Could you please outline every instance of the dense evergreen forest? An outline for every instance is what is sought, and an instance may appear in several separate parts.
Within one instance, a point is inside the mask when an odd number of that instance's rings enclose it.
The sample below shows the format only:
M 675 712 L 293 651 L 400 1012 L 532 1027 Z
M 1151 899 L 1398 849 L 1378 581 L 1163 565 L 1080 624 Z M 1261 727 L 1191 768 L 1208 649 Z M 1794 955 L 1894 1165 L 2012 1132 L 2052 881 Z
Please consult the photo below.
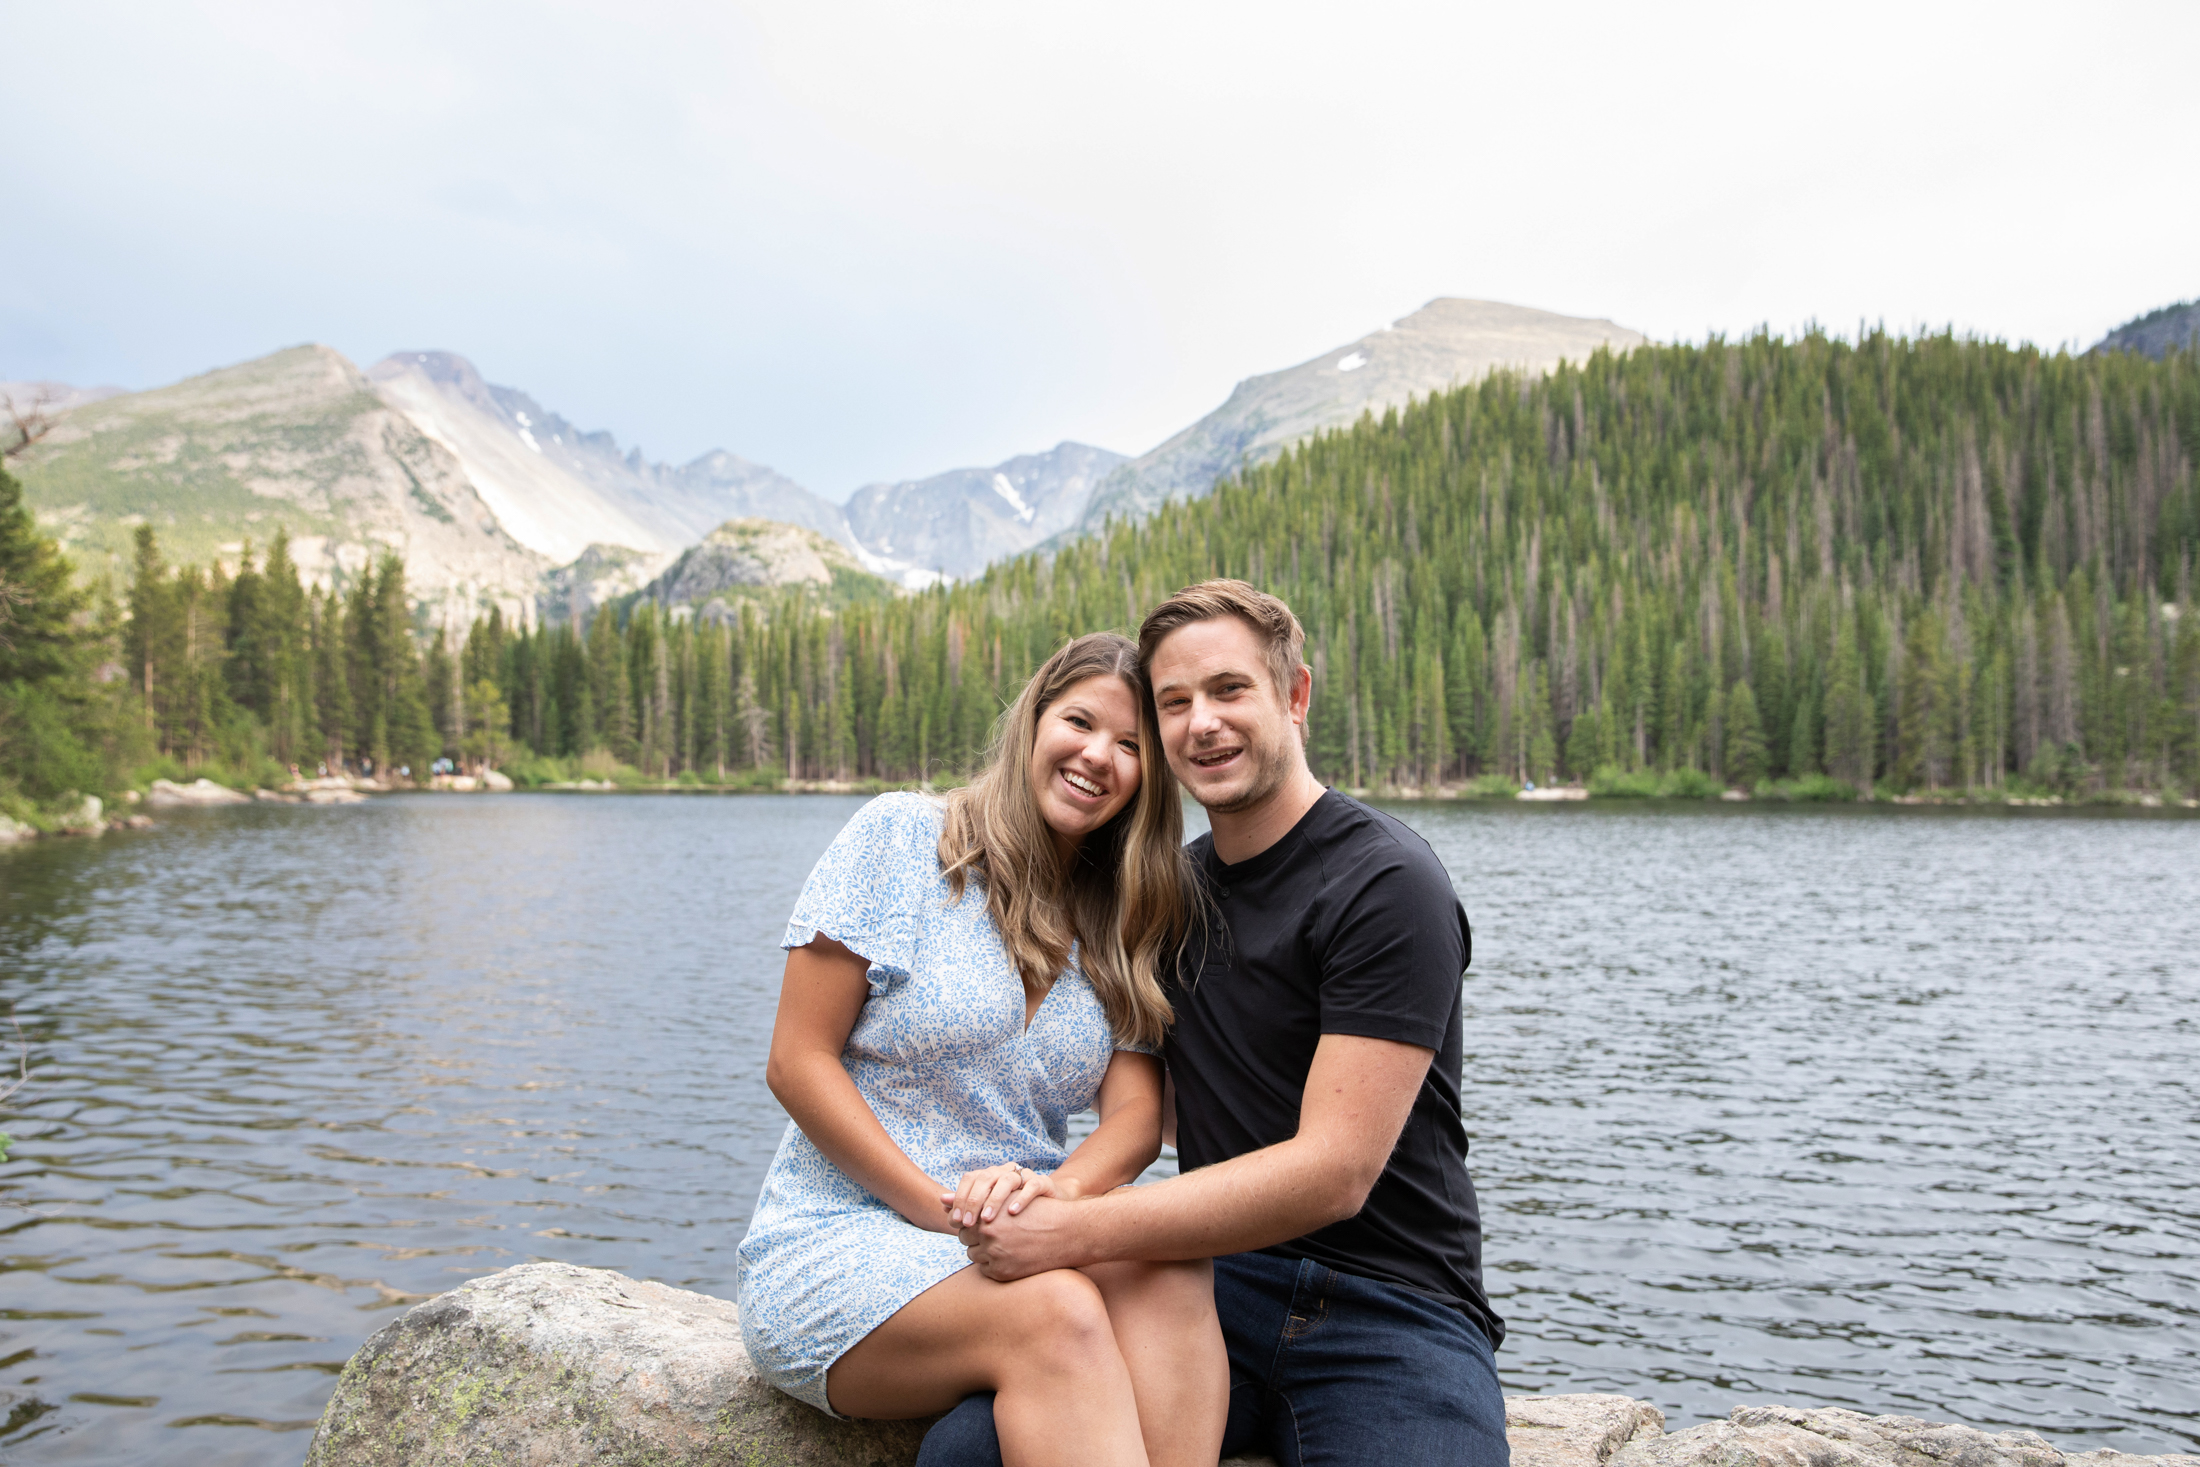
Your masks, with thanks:
M 0 760 L 18 793 L 38 798 L 149 759 L 247 772 L 258 762 L 422 770 L 438 756 L 499 765 L 531 780 L 587 775 L 693 782 L 946 779 L 967 764 L 1005 698 L 1066 635 L 1135 625 L 1145 608 L 1189 580 L 1239 575 L 1286 598 L 1306 624 L 1316 687 L 1309 751 L 1319 774 L 1351 787 L 1401 791 L 1579 781 L 1604 794 L 1706 794 L 1734 786 L 1805 799 L 1919 791 L 2187 797 L 2200 787 L 2200 635 L 2191 582 L 2200 535 L 2200 374 L 2189 354 L 2062 356 L 1953 337 L 1870 336 L 1852 343 L 1817 335 L 1638 349 L 1528 380 L 1502 374 L 1321 437 L 1188 503 L 951 587 L 837 611 L 801 591 L 764 594 L 709 622 L 644 603 L 584 626 L 416 628 L 399 563 L 388 559 L 338 594 L 302 588 L 280 539 L 236 571 L 168 568 L 143 530 L 133 586 L 101 602 L 36 591 L 49 632 L 0 653 L 16 678 L 0 711 Z M 77 763 L 22 751 L 71 727 Z M 0 588 L 32 584 L 0 553 Z

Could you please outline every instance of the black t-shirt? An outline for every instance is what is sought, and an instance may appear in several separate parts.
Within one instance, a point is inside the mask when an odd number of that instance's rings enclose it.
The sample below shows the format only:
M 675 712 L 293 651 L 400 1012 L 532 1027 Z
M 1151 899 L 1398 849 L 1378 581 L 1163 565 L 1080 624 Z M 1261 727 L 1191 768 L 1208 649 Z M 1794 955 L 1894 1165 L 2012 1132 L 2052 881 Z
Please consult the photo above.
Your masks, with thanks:
M 1462 1043 L 1461 977 L 1470 957 L 1471 930 L 1447 874 L 1426 842 L 1398 820 L 1330 791 L 1274 846 L 1235 866 L 1219 862 L 1205 834 L 1189 847 L 1222 920 L 1188 952 L 1185 971 L 1197 978 L 1171 988 L 1177 1017 L 1165 1051 L 1175 1086 L 1181 1168 L 1190 1171 L 1291 1139 L 1298 1130 L 1303 1093 L 1317 1043 L 1325 1033 L 1370 1037 L 1422 1046 L 1436 1053 L 1390 1160 L 1358 1215 L 1263 1251 L 1414 1289 L 1462 1308 L 1498 1343 L 1505 1328 L 1488 1303 L 1481 1282 L 1481 1229 L 1460 1110 Z

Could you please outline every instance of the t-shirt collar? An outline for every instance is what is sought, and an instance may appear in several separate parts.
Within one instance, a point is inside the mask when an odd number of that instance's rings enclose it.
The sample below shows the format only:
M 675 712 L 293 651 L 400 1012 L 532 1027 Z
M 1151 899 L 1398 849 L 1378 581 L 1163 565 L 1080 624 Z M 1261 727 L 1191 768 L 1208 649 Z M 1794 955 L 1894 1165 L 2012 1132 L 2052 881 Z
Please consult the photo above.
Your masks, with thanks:
M 1325 789 L 1323 793 L 1302 815 L 1293 827 L 1266 849 L 1241 862 L 1233 864 L 1224 863 L 1215 851 L 1210 838 L 1210 858 L 1216 874 L 1234 881 L 1257 879 L 1282 864 L 1296 843 L 1300 841 L 1315 820 L 1316 814 L 1339 798 L 1333 789 Z

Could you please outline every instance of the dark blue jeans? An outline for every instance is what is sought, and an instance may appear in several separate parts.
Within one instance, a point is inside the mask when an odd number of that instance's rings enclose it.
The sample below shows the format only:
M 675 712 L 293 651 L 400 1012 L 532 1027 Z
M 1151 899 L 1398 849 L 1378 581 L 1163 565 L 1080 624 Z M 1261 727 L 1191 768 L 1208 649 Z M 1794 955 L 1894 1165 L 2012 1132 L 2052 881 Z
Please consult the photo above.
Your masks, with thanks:
M 1282 1467 L 1330 1467 L 1379 1461 L 1390 1467 L 1509 1467 L 1502 1396 L 1489 1339 L 1468 1315 L 1407 1289 L 1345 1274 L 1314 1263 L 1249 1253 L 1215 1259 L 1216 1302 L 1230 1358 L 1232 1395 L 1222 1455 L 1270 1453 Z M 970 1397 L 930 1429 L 917 1467 L 1002 1467 L 989 1395 Z

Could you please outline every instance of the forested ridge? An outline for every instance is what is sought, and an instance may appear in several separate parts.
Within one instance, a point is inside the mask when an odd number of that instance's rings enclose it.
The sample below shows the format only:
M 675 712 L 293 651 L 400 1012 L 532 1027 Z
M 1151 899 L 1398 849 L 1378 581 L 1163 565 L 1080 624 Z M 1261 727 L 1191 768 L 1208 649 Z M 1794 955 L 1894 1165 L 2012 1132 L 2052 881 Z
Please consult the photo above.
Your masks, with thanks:
M 2200 439 L 2200 375 L 2190 354 L 2070 356 L 1953 337 L 1871 335 L 1643 347 L 1529 380 L 1502 374 L 1312 440 L 1192 501 L 948 588 L 837 610 L 801 590 L 762 594 L 705 623 L 644 604 L 585 626 L 416 628 L 407 619 L 402 567 L 386 559 L 339 594 L 303 590 L 281 545 L 236 572 L 167 569 L 143 534 L 135 583 L 104 612 L 78 615 L 86 640 L 106 646 L 112 750 L 135 712 L 139 754 L 241 766 L 255 759 L 423 768 L 438 755 L 499 763 L 536 779 L 592 771 L 682 781 L 921 780 L 964 769 L 1005 698 L 1065 636 L 1105 626 L 1132 631 L 1145 609 L 1187 581 L 1239 575 L 1287 599 L 1305 624 L 1316 684 L 1309 749 L 1318 773 L 1347 786 L 1405 791 L 1579 780 L 1604 793 L 1709 793 L 1730 785 L 1804 797 L 1918 791 L 2190 796 L 2200 784 L 2200 637 L 2192 585 L 2200 506 L 2190 447 Z

